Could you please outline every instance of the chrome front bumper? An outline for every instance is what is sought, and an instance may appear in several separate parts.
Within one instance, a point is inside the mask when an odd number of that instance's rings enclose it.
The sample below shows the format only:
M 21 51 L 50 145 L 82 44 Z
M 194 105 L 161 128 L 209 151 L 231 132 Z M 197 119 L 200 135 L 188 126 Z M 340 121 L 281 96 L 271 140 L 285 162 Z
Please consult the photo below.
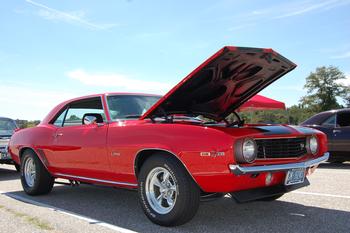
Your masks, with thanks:
M 321 163 L 322 162 L 327 161 L 329 157 L 329 153 L 327 152 L 322 156 L 312 160 L 304 161 L 306 162 L 292 163 L 284 164 L 272 165 L 254 166 L 246 167 L 234 164 L 230 164 L 229 167 L 232 173 L 236 175 L 252 174 L 255 173 L 268 172 L 283 171 L 292 169 L 297 168 L 308 168 L 313 167 Z

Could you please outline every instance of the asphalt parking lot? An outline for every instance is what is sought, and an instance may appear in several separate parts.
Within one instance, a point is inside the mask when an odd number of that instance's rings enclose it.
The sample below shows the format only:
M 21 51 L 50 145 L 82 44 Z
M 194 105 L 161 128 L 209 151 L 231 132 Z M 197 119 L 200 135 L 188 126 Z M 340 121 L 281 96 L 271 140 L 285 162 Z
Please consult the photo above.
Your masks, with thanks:
M 145 217 L 139 205 L 136 192 L 124 190 L 86 185 L 75 187 L 55 185 L 53 192 L 45 196 L 29 197 L 22 190 L 18 174 L 12 166 L 0 165 L 0 232 L 133 232 L 231 232 L 340 232 L 350 232 L 350 163 L 338 165 L 325 163 L 309 178 L 311 185 L 307 187 L 285 195 L 277 201 L 271 202 L 254 202 L 243 204 L 237 204 L 227 197 L 214 201 L 201 203 L 198 213 L 193 220 L 183 226 L 172 228 L 161 227 L 153 224 Z

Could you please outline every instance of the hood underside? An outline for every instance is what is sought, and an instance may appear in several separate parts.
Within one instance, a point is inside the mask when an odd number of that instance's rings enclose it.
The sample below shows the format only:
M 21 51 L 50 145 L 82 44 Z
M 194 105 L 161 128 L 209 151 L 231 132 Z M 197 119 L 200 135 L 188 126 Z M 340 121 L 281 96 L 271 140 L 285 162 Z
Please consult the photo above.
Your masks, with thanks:
M 148 110 L 140 119 L 144 119 L 148 117 L 153 117 L 176 114 L 202 115 L 205 117 L 217 120 L 222 120 L 253 96 L 272 83 L 296 67 L 296 65 L 271 49 L 250 48 L 240 47 L 224 47 L 208 59 L 178 84 Z

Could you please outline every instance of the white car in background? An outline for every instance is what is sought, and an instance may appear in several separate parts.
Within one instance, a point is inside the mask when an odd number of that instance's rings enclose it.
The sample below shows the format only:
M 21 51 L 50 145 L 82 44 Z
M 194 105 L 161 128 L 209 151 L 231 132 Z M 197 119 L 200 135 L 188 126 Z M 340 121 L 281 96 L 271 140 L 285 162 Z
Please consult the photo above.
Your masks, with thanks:
M 18 171 L 20 170 L 20 166 L 13 161 L 11 157 L 10 153 L 8 153 L 8 145 L 9 141 L 15 130 L 16 129 L 18 128 L 15 121 L 9 118 L 4 117 L 0 117 L 0 164 L 13 164 L 16 168 L 17 172 Z

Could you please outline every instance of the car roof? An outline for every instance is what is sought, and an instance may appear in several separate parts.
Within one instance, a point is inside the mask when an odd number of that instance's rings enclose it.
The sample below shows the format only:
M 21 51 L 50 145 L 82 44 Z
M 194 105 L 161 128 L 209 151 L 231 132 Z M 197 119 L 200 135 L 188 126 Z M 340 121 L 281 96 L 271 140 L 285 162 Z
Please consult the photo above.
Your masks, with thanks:
M 107 96 L 118 95 L 129 95 L 148 96 L 156 96 L 161 97 L 161 95 L 145 93 L 141 93 L 123 92 L 105 92 L 107 93 L 94 94 L 82 96 L 70 99 L 60 103 L 51 110 L 41 122 L 40 124 L 48 124 L 49 122 L 64 106 L 72 102 L 86 99 L 90 98 Z
M 333 114 L 341 112 L 349 112 L 350 110 L 350 108 L 344 108 L 340 109 L 337 109 L 321 112 L 317 114 L 314 115 L 303 122 L 302 121 L 301 125 L 318 125 L 325 121 L 325 120 Z
M 81 96 L 64 101 L 63 103 L 68 103 L 74 101 L 80 100 L 88 98 L 99 97 L 103 96 L 120 95 L 132 95 L 149 96 L 161 96 L 161 95 L 146 93 L 138 93 L 120 92 L 105 92 L 107 93 L 93 94 L 82 96 Z
M 0 119 L 11 120 L 12 121 L 16 121 L 12 119 L 7 117 L 1 117 L 0 115 Z

